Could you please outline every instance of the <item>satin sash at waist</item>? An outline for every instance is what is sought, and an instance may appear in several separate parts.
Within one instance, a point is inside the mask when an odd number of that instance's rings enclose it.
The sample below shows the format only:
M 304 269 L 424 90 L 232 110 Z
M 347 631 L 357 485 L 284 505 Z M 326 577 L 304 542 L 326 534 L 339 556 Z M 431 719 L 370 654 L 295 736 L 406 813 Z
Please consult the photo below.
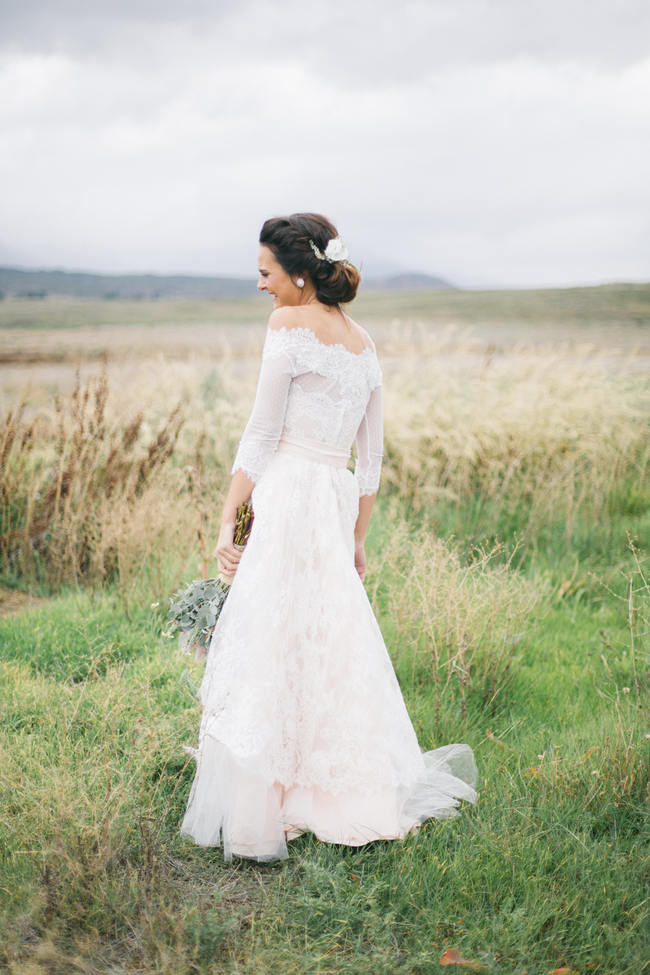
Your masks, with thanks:
M 278 453 L 285 453 L 341 468 L 347 467 L 349 456 L 349 450 L 315 440 L 293 436 L 285 434 L 278 442 L 277 449 Z

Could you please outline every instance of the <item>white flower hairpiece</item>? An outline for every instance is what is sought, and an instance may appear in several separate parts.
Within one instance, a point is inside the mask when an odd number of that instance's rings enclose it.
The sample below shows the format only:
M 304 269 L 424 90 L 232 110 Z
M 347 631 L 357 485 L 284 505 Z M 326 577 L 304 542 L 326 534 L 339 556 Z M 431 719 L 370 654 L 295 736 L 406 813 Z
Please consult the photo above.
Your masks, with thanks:
M 345 261 L 348 257 L 349 251 L 342 238 L 338 236 L 330 239 L 325 249 L 324 253 L 320 251 L 314 241 L 310 238 L 309 243 L 317 258 L 321 260 L 326 260 L 332 263 L 339 261 Z

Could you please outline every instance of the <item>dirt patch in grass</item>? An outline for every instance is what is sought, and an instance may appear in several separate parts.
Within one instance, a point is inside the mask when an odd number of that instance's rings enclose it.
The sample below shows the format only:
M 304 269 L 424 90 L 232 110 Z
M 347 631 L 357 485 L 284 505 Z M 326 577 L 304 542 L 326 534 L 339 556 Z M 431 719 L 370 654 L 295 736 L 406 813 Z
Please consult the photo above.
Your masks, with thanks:
M 30 593 L 10 588 L 0 584 L 0 617 L 6 617 L 17 613 L 25 609 L 40 605 L 46 602 L 45 598 L 36 596 Z

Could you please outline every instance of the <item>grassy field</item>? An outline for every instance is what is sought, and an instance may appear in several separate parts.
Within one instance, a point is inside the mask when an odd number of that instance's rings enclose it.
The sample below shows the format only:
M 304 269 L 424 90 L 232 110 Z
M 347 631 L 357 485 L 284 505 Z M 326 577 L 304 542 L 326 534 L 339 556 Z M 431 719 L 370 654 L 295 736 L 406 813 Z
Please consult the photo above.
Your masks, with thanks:
M 363 297 L 353 312 L 378 338 L 386 385 L 386 457 L 380 496 L 370 532 L 368 588 L 422 747 L 463 740 L 474 748 L 481 776 L 479 802 L 448 823 L 429 822 L 402 843 L 381 842 L 359 849 L 327 846 L 306 835 L 291 843 L 289 860 L 264 867 L 244 860 L 225 865 L 220 851 L 196 848 L 177 833 L 194 771 L 182 746 L 195 744 L 200 714 L 196 698 L 202 665 L 181 654 L 166 633 L 166 599 L 179 584 L 199 575 L 204 552 L 213 546 L 231 456 L 254 393 L 265 306 L 259 299 L 237 303 L 0 302 L 0 366 L 4 407 L 0 430 L 0 800 L 0 968 L 16 975 L 68 973 L 321 973 L 433 975 L 446 969 L 525 975 L 565 972 L 638 975 L 650 969 L 649 850 L 650 453 L 650 287 L 638 285 L 553 292 L 437 293 Z
M 361 292 L 349 312 L 373 330 L 373 335 L 394 354 L 408 354 L 413 344 L 444 336 L 454 344 L 462 334 L 463 343 L 499 351 L 502 347 L 510 350 L 518 343 L 579 343 L 650 355 L 650 284 L 628 284 L 597 287 L 535 291 L 475 291 L 443 290 L 406 293 Z M 11 298 L 0 301 L 0 366 L 15 363 L 125 356 L 149 356 L 154 348 L 186 358 L 194 353 L 219 354 L 249 352 L 268 313 L 268 298 L 259 294 L 246 299 L 230 300 L 100 301 L 53 297 L 41 300 Z

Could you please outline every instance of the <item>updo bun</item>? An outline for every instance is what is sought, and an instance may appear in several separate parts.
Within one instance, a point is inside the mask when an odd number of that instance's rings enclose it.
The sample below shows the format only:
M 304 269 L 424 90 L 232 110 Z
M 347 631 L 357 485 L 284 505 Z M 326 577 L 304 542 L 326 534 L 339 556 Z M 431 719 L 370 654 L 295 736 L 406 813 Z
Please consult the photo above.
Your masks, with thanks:
M 315 288 L 317 300 L 331 306 L 352 301 L 356 295 L 360 281 L 359 271 L 347 260 L 332 261 L 317 257 L 310 240 L 323 255 L 330 240 L 339 236 L 335 226 L 322 215 L 311 213 L 297 213 L 287 217 L 276 217 L 265 221 L 260 232 L 259 243 L 269 248 L 285 271 L 292 276 L 308 274 Z

